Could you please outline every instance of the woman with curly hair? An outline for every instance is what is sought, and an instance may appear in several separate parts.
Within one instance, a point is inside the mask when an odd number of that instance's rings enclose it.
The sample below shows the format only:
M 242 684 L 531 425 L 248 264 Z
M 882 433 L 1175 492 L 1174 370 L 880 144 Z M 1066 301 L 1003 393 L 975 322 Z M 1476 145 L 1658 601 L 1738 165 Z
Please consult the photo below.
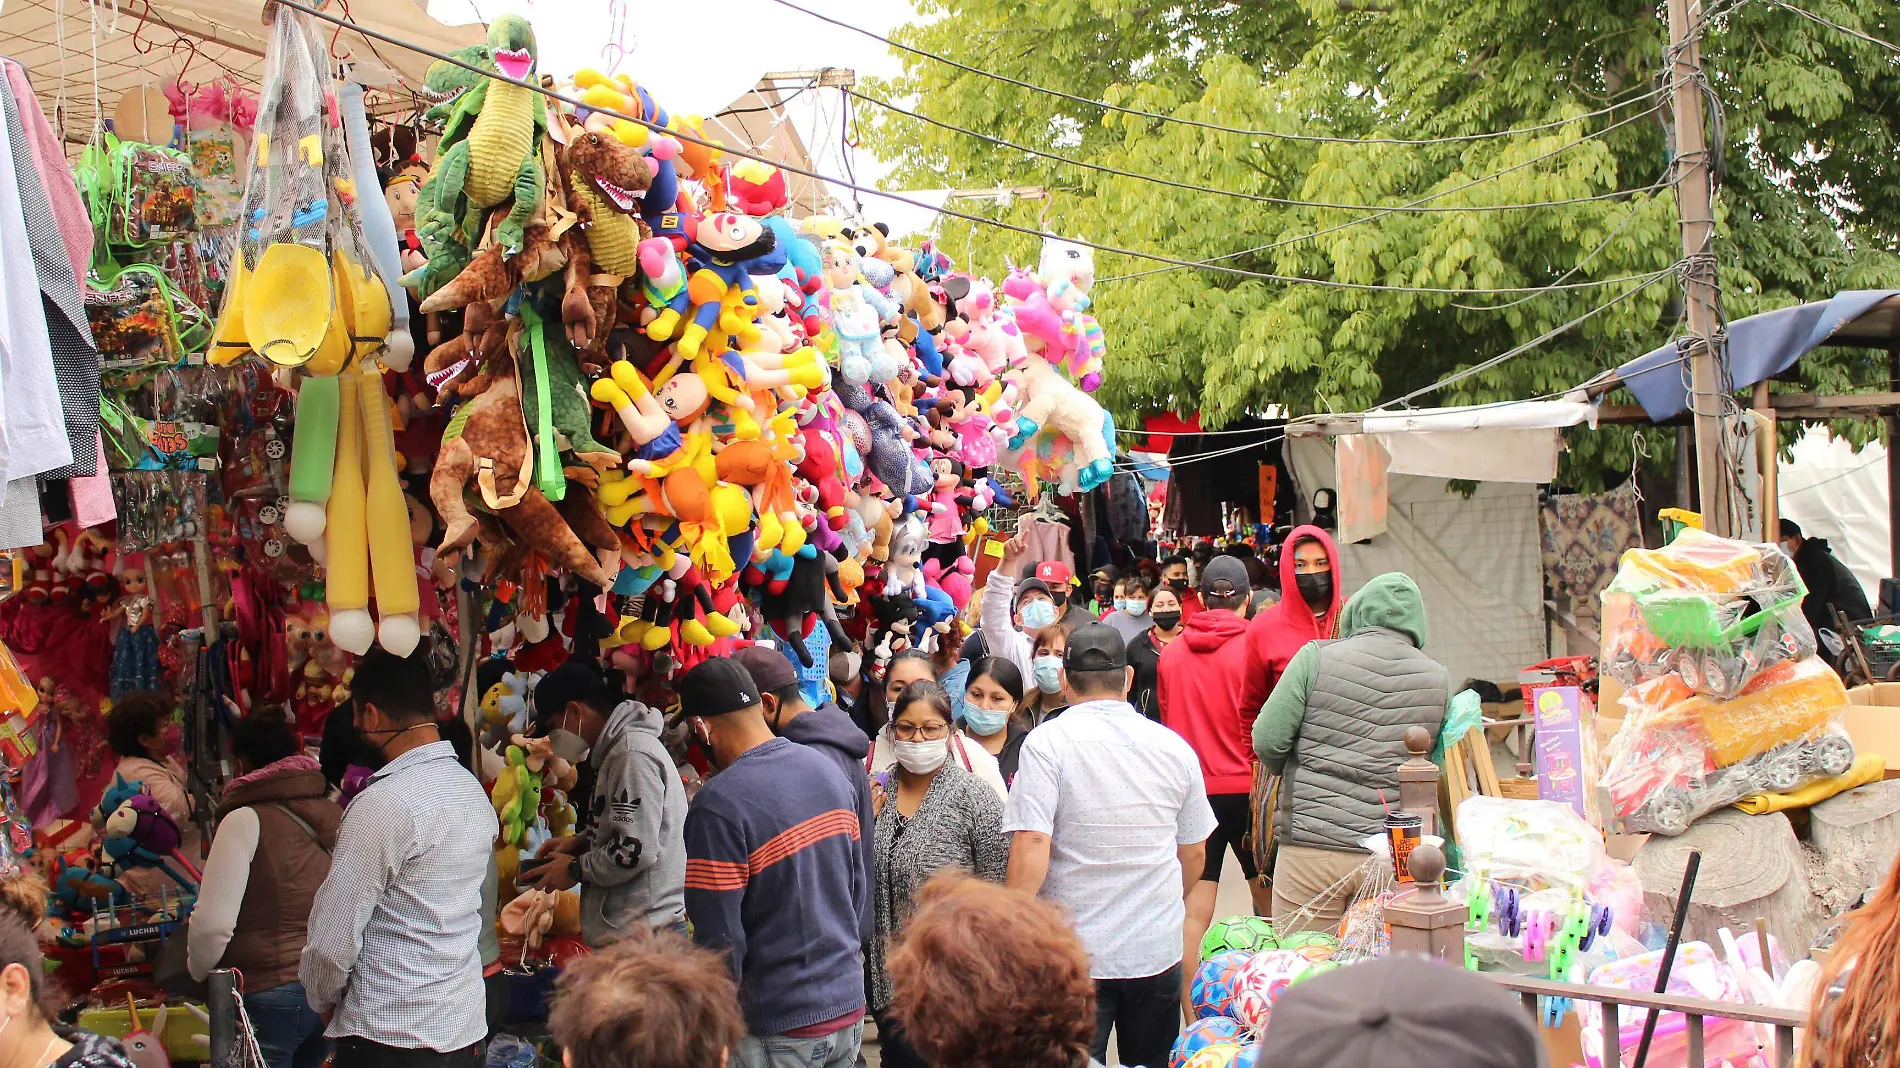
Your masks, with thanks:
M 1892 1052 L 1900 1039 L 1900 981 L 1892 964 L 1900 953 L 1900 862 L 1896 862 L 1866 905 L 1849 916 L 1817 984 L 1807 1036 L 1808 1062 L 1818 1068 L 1855 1068 L 1892 1062 Z
M 1059 907 L 1021 891 L 1005 889 L 954 871 L 931 878 L 920 895 L 920 904 L 887 962 L 894 995 L 890 1010 L 916 1050 L 935 1068 L 1082 1068 L 1094 1064 L 1089 1051 L 1096 1030 L 1095 987 L 1087 954 Z

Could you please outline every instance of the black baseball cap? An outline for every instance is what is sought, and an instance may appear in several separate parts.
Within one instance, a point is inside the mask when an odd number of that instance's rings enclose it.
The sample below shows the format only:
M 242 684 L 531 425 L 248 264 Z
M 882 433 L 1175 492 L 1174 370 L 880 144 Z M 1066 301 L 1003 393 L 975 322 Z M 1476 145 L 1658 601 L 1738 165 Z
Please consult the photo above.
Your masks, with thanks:
M 1249 589 L 1249 579 L 1244 563 L 1235 557 L 1223 555 L 1212 558 L 1201 570 L 1200 586 L 1203 593 L 1223 597 L 1246 593 Z
M 798 679 L 789 661 L 781 651 L 764 645 L 755 645 L 735 652 L 732 658 L 744 667 L 762 692 L 772 692 L 797 683 Z
M 1408 1064 L 1456 1066 L 1460 1068 L 1537 1068 L 1545 1063 L 1541 1043 L 1517 997 L 1491 981 L 1456 967 L 1419 957 L 1388 957 L 1349 966 L 1292 987 L 1274 1006 L 1271 1025 L 1261 1040 L 1259 1063 L 1277 1068 L 1336 1068 L 1341 1065 Z
M 1048 584 L 1039 578 L 1027 578 L 1016 583 L 1012 595 L 1018 604 L 1026 593 L 1036 591 L 1053 596 Z
M 1112 581 L 1116 580 L 1120 578 L 1120 572 L 1114 565 L 1104 565 L 1095 569 L 1091 573 L 1091 577 L 1098 579 L 1106 579 Z
M 1091 672 L 1117 670 L 1126 667 L 1128 663 L 1125 639 L 1112 627 L 1096 621 L 1075 628 L 1070 634 L 1063 658 L 1064 670 L 1070 672 Z
M 717 717 L 761 705 L 760 688 L 744 665 L 730 657 L 714 657 L 701 663 L 682 676 L 676 685 L 682 713 L 690 717 Z
M 541 678 L 532 691 L 531 701 L 535 734 L 545 733 L 571 702 L 578 700 L 599 709 L 608 693 L 607 683 L 597 667 L 585 659 L 571 658 Z

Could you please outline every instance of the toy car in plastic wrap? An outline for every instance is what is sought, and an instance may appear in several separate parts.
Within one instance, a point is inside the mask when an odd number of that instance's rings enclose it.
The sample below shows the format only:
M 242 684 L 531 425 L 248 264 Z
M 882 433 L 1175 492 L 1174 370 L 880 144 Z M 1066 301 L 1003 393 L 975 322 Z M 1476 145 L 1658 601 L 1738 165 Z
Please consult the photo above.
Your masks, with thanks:
M 1817 642 L 1799 607 L 1807 592 L 1790 560 L 1777 546 L 1747 544 L 1688 528 L 1664 549 L 1628 551 L 1605 597 L 1605 670 L 1629 687 L 1675 673 L 1694 691 L 1723 700 L 1741 695 L 1756 674 L 1777 664 L 1800 661 L 1815 654 Z
M 1610 795 L 1613 813 L 1630 833 L 1680 834 L 1704 813 L 1759 792 L 1789 792 L 1814 779 L 1846 773 L 1853 764 L 1856 752 L 1841 723 L 1848 696 L 1838 674 L 1813 656 L 1778 664 L 1754 674 L 1739 695 L 1724 701 L 1693 692 L 1680 676 L 1663 676 L 1632 688 L 1622 700 L 1630 714 L 1612 742 L 1602 784 Z

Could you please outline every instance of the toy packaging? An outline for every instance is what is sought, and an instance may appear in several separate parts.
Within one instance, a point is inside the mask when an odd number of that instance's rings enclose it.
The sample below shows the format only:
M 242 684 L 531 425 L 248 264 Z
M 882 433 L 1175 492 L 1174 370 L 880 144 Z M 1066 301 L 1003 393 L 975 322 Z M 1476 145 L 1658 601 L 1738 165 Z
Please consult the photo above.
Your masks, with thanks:
M 1842 775 L 1854 765 L 1855 750 L 1845 731 L 1846 691 L 1838 675 L 1815 655 L 1815 639 L 1799 607 L 1806 592 L 1791 562 L 1778 546 L 1744 544 L 1688 528 L 1664 549 L 1629 551 L 1604 596 L 1604 666 L 1629 688 L 1621 700 L 1626 719 L 1607 750 L 1601 784 L 1610 797 L 1613 814 L 1630 831 L 1679 835 L 1700 815 L 1758 792 L 1786 793 L 1819 778 Z

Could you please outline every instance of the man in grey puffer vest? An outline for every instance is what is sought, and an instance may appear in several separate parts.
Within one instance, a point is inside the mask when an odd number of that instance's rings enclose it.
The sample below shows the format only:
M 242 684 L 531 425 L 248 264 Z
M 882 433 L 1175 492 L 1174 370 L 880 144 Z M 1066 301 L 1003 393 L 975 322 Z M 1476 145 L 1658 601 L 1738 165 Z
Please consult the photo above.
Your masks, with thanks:
M 579 764 L 582 758 L 593 777 L 590 809 L 583 833 L 543 843 L 532 870 L 526 866 L 516 881 L 519 889 L 557 890 L 580 886 L 581 936 L 589 947 L 599 949 L 636 925 L 685 932 L 684 889 L 686 864 L 684 826 L 687 803 L 680 775 L 661 739 L 662 712 L 637 701 L 618 701 L 595 666 L 581 659 L 571 659 L 541 679 L 533 694 L 536 731 L 551 737 L 556 754 Z
M 1410 726 L 1421 726 L 1436 736 L 1446 715 L 1449 692 L 1447 669 L 1421 651 L 1427 636 L 1421 592 L 1410 577 L 1396 572 L 1373 577 L 1342 609 L 1338 640 L 1311 642 L 1295 655 L 1254 723 L 1253 747 L 1266 769 L 1283 775 L 1274 823 L 1279 847 L 1273 873 L 1275 926 L 1282 931 L 1334 929 L 1362 882 L 1358 872 L 1368 855 L 1360 842 L 1384 833 L 1384 810 L 1379 791 L 1396 800 L 1398 767 L 1409 757 L 1403 738 Z

